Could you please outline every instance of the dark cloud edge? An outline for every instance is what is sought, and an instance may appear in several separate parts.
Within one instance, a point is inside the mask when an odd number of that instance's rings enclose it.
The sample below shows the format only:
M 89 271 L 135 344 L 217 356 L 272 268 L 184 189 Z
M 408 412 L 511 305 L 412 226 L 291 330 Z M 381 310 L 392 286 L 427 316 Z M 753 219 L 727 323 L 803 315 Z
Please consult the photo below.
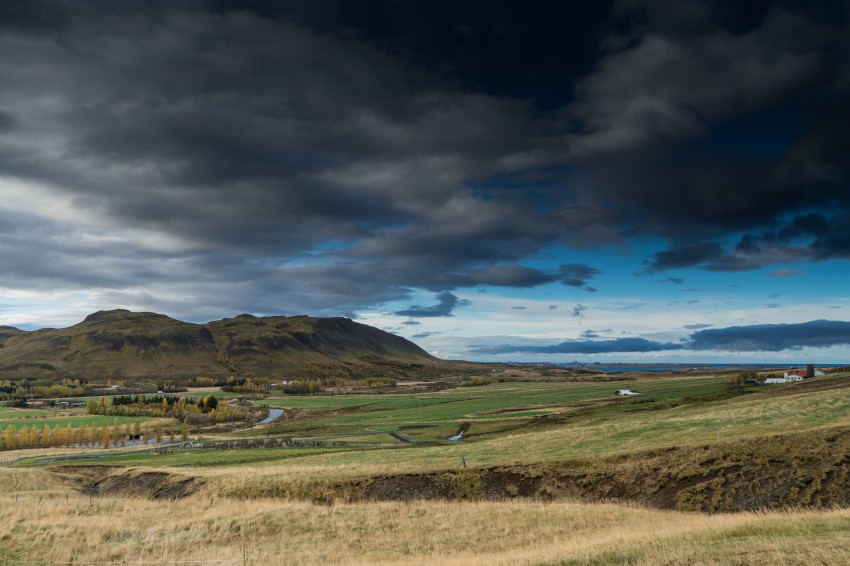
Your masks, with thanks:
M 572 340 L 550 345 L 539 346 L 506 344 L 493 346 L 473 345 L 470 350 L 477 354 L 489 354 L 494 355 L 511 353 L 570 354 L 625 353 L 689 350 L 697 351 L 770 352 L 801 349 L 805 347 L 827 347 L 850 344 L 850 322 L 819 319 L 803 323 L 771 324 L 726 327 L 695 332 L 681 342 L 661 342 L 638 338 L 622 338 L 610 340 Z

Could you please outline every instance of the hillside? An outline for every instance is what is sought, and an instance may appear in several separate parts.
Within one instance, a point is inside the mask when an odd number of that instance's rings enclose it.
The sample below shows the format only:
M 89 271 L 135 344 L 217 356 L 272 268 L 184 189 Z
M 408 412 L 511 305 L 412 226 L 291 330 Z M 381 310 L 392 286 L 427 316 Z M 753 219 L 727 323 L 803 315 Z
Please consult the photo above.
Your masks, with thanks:
M 0 327 L 0 379 L 34 378 L 49 379 L 83 377 L 89 379 L 161 378 L 182 379 L 203 376 L 218 378 L 238 373 L 279 377 L 382 375 L 392 377 L 416 374 L 419 370 L 443 364 L 412 343 L 402 338 L 346 318 L 280 317 L 260 318 L 244 315 L 203 324 L 182 322 L 161 314 L 111 310 L 91 314 L 80 323 L 68 328 L 25 331 L 10 327 Z

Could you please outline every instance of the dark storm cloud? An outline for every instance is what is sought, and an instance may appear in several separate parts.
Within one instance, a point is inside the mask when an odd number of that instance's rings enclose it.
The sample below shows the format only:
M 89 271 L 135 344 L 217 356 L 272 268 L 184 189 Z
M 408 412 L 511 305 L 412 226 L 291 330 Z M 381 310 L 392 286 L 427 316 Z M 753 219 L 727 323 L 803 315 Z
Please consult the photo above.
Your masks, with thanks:
M 602 57 L 595 71 L 579 81 L 576 100 L 566 106 L 579 130 L 567 138 L 571 155 L 580 163 L 572 180 L 586 200 L 603 199 L 631 209 L 633 228 L 676 240 L 669 250 L 656 255 L 648 264 L 653 271 L 694 266 L 721 271 L 753 269 L 769 264 L 827 257 L 845 257 L 847 245 L 842 223 L 831 222 L 827 234 L 801 233 L 802 242 L 778 242 L 763 249 L 726 249 L 720 238 L 756 228 L 768 231 L 801 209 L 846 210 L 850 163 L 835 150 L 847 141 L 849 83 L 842 62 L 848 55 L 848 10 L 844 2 L 803 9 L 784 4 L 755 8 L 727 3 L 622 1 L 616 7 L 626 26 L 607 38 L 610 52 Z
M 654 254 L 651 260 L 647 262 L 647 271 L 653 272 L 677 268 L 684 268 L 702 264 L 708 261 L 715 260 L 721 256 L 723 252 L 722 246 L 715 242 L 705 242 L 703 243 L 684 245 L 671 248 Z
M 684 349 L 681 344 L 655 342 L 639 338 L 621 338 L 612 340 L 585 340 L 569 341 L 549 346 L 510 345 L 492 346 L 474 346 L 470 349 L 475 353 L 484 354 L 528 353 L 543 354 L 593 354 L 621 352 L 625 353 L 644 352 L 651 352 Z
M 14 119 L 10 114 L 0 111 L 0 131 L 5 130 L 10 130 L 14 125 Z
M 732 327 L 699 331 L 691 335 L 689 347 L 696 350 L 749 351 L 771 351 L 796 350 L 806 347 L 827 347 L 837 345 L 850 344 L 850 322 L 840 321 L 816 320 L 804 323 L 788 324 L 772 324 Z
M 162 235 L 181 241 L 184 257 L 196 264 L 195 277 L 251 280 L 256 298 L 278 294 L 308 310 L 354 309 L 407 296 L 413 286 L 438 291 L 480 285 L 529 287 L 553 281 L 554 275 L 518 263 L 557 236 L 558 224 L 519 199 L 483 199 L 467 186 L 467 179 L 488 175 L 493 161 L 523 147 L 522 139 L 536 134 L 529 103 L 456 88 L 448 82 L 366 41 L 298 25 L 296 20 L 263 17 L 263 11 L 229 10 L 206 13 L 201 2 L 175 5 L 136 2 L 128 11 L 107 3 L 72 9 L 66 26 L 53 28 L 58 41 L 40 34 L 20 38 L 0 34 L 0 52 L 16 56 L 0 58 L 0 173 L 43 188 L 30 195 L 32 210 L 49 194 L 67 198 L 68 233 L 95 216 L 106 233 Z M 120 288 L 169 278 L 166 274 L 131 277 L 113 269 L 110 276 L 74 267 L 76 251 L 57 249 L 67 262 L 47 261 L 56 237 L 33 255 L 22 252 L 3 264 L 7 277 L 27 277 L 34 256 L 92 287 Z M 44 29 L 42 14 L 64 3 L 24 4 L 15 13 L 16 25 Z M 98 262 L 105 268 L 124 259 L 117 247 Z M 158 253 L 155 244 L 147 249 L 152 263 Z M 44 228 L 53 230 L 54 217 L 45 217 Z M 38 98 L 49 83 L 50 100 Z M 303 256 L 319 260 L 303 266 Z M 160 260 L 172 255 L 160 247 Z
M 0 6 L 0 31 L 4 30 L 22 33 L 39 33 L 58 30 L 68 25 L 68 18 L 66 12 L 55 5 L 37 0 L 5 0 Z
M 428 306 L 412 305 L 407 309 L 393 313 L 400 316 L 417 317 L 425 318 L 428 317 L 444 317 L 453 316 L 453 311 L 456 307 L 470 304 L 469 301 L 460 299 L 451 293 L 445 292 L 435 297 L 438 302 L 436 305 Z
M 737 352 L 799 350 L 805 347 L 820 348 L 850 344 L 850 322 L 840 321 L 817 320 L 804 323 L 740 326 L 703 330 L 692 333 L 688 339 L 678 343 L 665 343 L 638 338 L 625 338 L 613 340 L 573 340 L 551 345 L 512 345 L 478 346 L 471 348 L 475 353 L 488 354 L 524 353 L 551 354 L 581 354 L 651 352 L 684 350 Z M 685 328 L 702 328 L 709 325 L 694 324 Z M 586 331 L 581 337 L 593 337 Z
M 583 287 L 589 291 L 594 292 L 597 290 L 587 285 L 588 280 L 592 279 L 597 275 L 601 273 L 601 271 L 586 264 L 575 263 L 571 264 L 562 264 L 559 268 L 559 276 L 561 283 L 568 286 L 577 287 Z
M 841 3 L 822 7 L 782 3 L 744 8 L 733 2 L 472 3 L 447 9 L 442 2 L 272 2 L 11 0 L 0 4 L 0 171 L 3 212 L 29 210 L 28 224 L 0 245 L 4 281 L 13 287 L 96 290 L 102 298 L 142 307 L 169 306 L 175 315 L 232 304 L 247 312 L 348 312 L 410 297 L 413 289 L 441 293 L 483 285 L 524 289 L 557 281 L 589 291 L 597 269 L 579 262 L 546 269 L 523 265 L 551 246 L 590 248 L 648 235 L 663 239 L 669 248 L 648 259 L 648 272 L 691 267 L 720 271 L 748 270 L 771 264 L 850 257 L 846 147 L 850 146 L 850 83 L 847 11 Z
M 520 265 L 496 265 L 485 268 L 468 271 L 471 281 L 476 281 L 481 284 L 499 286 L 519 288 L 528 287 L 533 287 L 542 284 L 551 282 L 555 279 L 555 275 L 536 269 Z
M 846 211 L 833 214 L 819 213 L 809 213 L 795 216 L 783 226 L 754 233 L 748 233 L 743 235 L 735 250 L 753 255 L 764 254 L 765 250 L 771 250 L 780 247 L 788 254 L 794 254 L 820 260 L 850 257 L 850 229 L 847 225 L 850 215 Z M 776 272 L 782 273 L 783 269 Z

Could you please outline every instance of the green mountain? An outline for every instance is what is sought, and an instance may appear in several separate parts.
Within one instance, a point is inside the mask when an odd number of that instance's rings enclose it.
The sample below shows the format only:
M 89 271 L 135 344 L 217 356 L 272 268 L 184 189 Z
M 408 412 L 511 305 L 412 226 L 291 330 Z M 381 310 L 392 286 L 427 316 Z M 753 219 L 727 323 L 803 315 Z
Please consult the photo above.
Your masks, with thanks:
M 113 310 L 94 313 L 78 324 L 68 328 L 25 331 L 10 327 L 0 327 L 0 379 L 39 378 L 135 379 L 159 377 L 181 379 L 203 376 L 218 378 L 236 374 L 281 378 L 324 377 L 363 377 L 374 376 L 401 377 L 425 374 L 448 364 L 435 358 L 408 340 L 346 318 L 284 317 L 258 317 L 244 315 L 203 324 L 182 322 L 160 314 Z

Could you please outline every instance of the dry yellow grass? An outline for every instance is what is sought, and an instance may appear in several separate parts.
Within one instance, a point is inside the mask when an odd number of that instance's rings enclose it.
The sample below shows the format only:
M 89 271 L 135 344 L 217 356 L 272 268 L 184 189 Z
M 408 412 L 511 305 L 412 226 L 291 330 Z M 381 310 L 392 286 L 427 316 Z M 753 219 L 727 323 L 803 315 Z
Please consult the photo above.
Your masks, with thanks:
M 166 564 L 181 560 L 231 560 L 241 564 L 423 564 L 460 565 L 594 563 L 681 564 L 772 564 L 847 563 L 850 559 L 850 510 L 781 512 L 706 515 L 660 511 L 608 504 L 544 503 L 524 501 L 447 503 L 373 503 L 327 506 L 268 499 L 245 501 L 197 496 L 179 501 L 162 502 L 129 498 L 96 498 L 90 501 L 40 470 L 3 471 L 0 475 L 0 546 L 24 559 L 38 559 L 53 563 L 92 561 L 148 560 Z M 10 484 L 14 473 L 18 491 Z

